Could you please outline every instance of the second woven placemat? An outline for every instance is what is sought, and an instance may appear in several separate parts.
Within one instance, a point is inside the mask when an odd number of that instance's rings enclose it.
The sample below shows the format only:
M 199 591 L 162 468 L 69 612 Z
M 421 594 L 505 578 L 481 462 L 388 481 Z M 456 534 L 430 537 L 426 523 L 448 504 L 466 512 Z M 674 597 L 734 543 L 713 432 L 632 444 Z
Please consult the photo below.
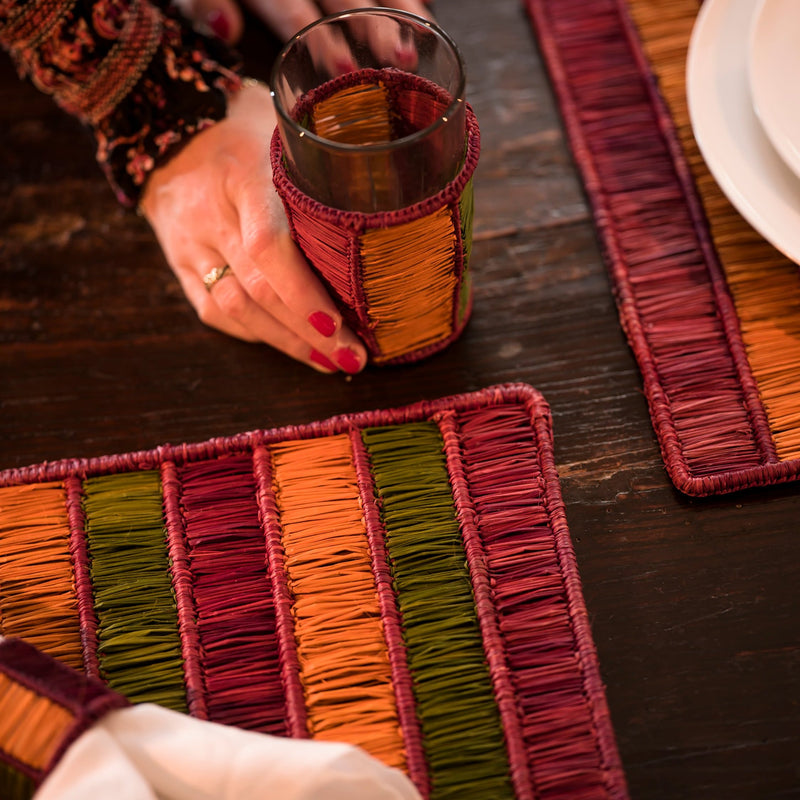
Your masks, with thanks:
M 668 473 L 678 489 L 690 495 L 709 495 L 798 479 L 800 469 L 800 271 L 752 230 L 729 204 L 709 174 L 694 141 L 686 107 L 685 58 L 699 3 L 695 0 L 524 0 L 552 81 L 576 163 L 584 183 L 606 258 L 622 324 L 640 368 L 652 420 Z

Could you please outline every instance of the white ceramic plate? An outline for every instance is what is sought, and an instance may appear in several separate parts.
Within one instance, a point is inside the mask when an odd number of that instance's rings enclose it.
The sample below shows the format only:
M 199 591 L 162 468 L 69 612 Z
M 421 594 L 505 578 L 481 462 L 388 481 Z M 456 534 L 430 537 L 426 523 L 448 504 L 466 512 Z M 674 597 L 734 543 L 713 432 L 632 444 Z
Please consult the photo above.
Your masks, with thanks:
M 687 99 L 694 134 L 707 165 L 723 191 L 741 214 L 758 232 L 793 261 L 800 263 L 800 179 L 789 168 L 770 143 L 755 113 L 750 92 L 748 70 L 750 31 L 757 5 L 756 0 L 705 0 L 701 7 L 690 40 L 687 63 Z
M 760 0 L 752 22 L 749 51 L 749 80 L 755 111 L 769 139 L 779 154 L 796 175 L 800 176 L 800 67 L 800 2 L 796 0 Z

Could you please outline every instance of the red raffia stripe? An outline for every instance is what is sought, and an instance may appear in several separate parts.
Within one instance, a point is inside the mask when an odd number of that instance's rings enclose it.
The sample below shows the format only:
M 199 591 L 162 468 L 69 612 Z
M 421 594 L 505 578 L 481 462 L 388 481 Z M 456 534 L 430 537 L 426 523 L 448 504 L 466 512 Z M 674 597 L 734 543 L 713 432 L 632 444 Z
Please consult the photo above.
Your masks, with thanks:
M 463 499 L 463 512 L 474 519 L 475 529 L 468 538 L 482 541 L 482 550 L 473 557 L 483 600 L 485 624 L 492 628 L 486 644 L 503 656 L 493 662 L 496 682 L 504 679 L 507 670 L 513 691 L 503 690 L 507 735 L 521 736 L 526 751 L 524 759 L 513 740 L 508 744 L 520 796 L 559 798 L 625 798 L 627 793 L 624 776 L 613 739 L 605 734 L 609 721 L 574 559 L 551 457 L 548 423 L 542 419 L 532 432 L 529 415 L 522 407 L 509 405 L 463 413 L 451 435 L 459 440 L 463 487 L 458 494 L 470 493 L 472 502 Z M 530 775 L 524 775 L 523 764 L 530 764 Z
M 704 495 L 796 479 L 800 471 L 800 460 L 780 461 L 742 340 L 734 305 L 709 232 L 702 206 L 669 113 L 658 92 L 624 0 L 525 0 L 555 89 L 573 152 L 583 179 L 613 281 L 621 321 L 642 372 L 650 412 L 668 472 L 677 487 L 688 494 Z
M 359 233 L 340 226 L 333 221 L 320 219 L 310 210 L 299 205 L 287 216 L 292 237 L 311 264 L 318 265 L 319 276 L 334 296 L 340 300 L 340 309 L 350 327 L 358 331 L 371 351 L 377 351 L 378 347 L 374 334 L 370 329 L 362 281 L 362 273 L 359 252 Z M 322 272 L 321 265 L 325 267 Z
M 272 734 L 284 734 L 284 698 L 277 655 L 276 623 L 271 584 L 267 573 L 265 544 L 260 524 L 251 456 L 236 456 L 186 466 L 177 472 L 176 479 L 181 492 L 180 507 L 186 540 L 187 565 L 184 571 L 187 592 L 191 592 L 197 616 L 196 639 L 192 661 L 197 660 L 203 676 L 198 681 L 208 718 L 214 721 Z M 183 593 L 176 585 L 178 597 Z

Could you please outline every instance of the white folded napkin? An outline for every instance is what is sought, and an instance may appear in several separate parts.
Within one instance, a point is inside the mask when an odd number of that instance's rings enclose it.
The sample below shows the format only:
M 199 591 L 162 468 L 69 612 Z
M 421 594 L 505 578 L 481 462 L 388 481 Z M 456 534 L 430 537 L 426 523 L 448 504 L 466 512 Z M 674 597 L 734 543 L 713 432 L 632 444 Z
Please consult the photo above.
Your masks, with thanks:
M 421 800 L 416 789 L 406 774 L 387 766 L 352 745 L 271 736 L 203 721 L 149 703 L 109 712 L 76 740 L 36 792 L 35 800 L 283 800 Z

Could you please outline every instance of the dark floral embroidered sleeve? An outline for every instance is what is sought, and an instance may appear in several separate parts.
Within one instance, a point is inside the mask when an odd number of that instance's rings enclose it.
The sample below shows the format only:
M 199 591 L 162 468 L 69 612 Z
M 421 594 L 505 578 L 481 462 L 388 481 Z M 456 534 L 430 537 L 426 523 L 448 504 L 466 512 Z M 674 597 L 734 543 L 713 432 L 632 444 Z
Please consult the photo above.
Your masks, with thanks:
M 40 90 L 52 95 L 60 106 L 80 119 L 93 131 L 97 144 L 96 156 L 122 204 L 135 206 L 149 173 L 178 150 L 191 136 L 225 117 L 228 97 L 242 85 L 236 57 L 223 44 L 200 35 L 174 11 L 143 0 L 0 0 L 0 42 L 13 58 L 21 76 L 29 78 Z

